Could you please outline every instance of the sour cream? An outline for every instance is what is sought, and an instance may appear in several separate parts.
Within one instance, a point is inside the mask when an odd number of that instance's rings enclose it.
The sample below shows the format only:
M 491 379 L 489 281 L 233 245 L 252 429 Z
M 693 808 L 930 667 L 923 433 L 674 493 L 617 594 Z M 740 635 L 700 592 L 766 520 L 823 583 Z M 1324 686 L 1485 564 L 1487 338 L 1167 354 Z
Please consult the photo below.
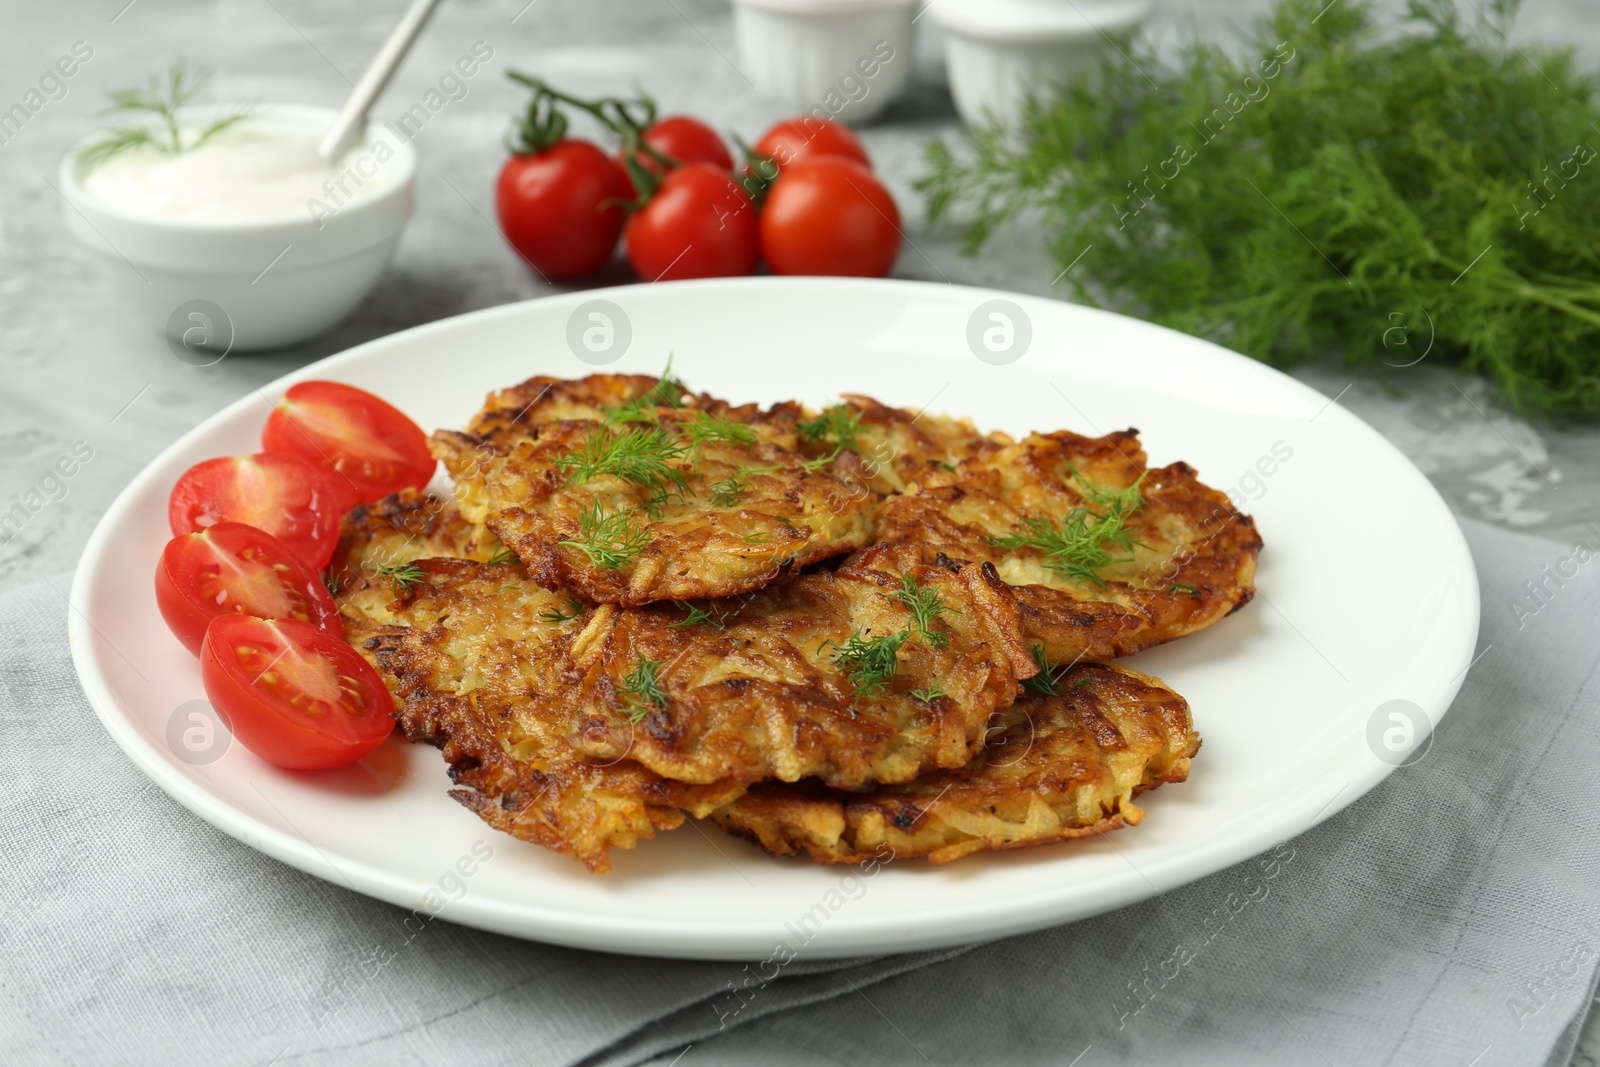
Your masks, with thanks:
M 281 222 L 316 214 L 315 204 L 335 204 L 342 209 L 384 193 L 398 177 L 373 161 L 370 149 L 358 146 L 330 165 L 315 154 L 322 131 L 264 119 L 248 119 L 181 153 L 164 152 L 147 145 L 125 150 L 87 169 L 80 181 L 87 194 L 118 210 L 149 218 L 182 222 L 236 224 Z M 183 129 L 183 143 L 193 143 L 198 130 Z

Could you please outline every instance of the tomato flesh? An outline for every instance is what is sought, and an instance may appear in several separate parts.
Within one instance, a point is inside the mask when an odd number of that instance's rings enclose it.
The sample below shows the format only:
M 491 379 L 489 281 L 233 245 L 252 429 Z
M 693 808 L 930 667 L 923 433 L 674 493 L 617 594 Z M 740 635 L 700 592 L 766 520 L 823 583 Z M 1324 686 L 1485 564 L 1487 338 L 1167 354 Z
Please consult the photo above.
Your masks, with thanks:
M 759 232 L 754 203 L 727 170 L 705 163 L 690 163 L 669 172 L 650 201 L 628 221 L 626 233 L 627 254 L 631 263 L 644 281 L 747 275 L 753 272 L 759 259 Z
M 227 723 L 236 739 L 257 756 L 277 766 L 299 770 L 327 769 L 351 763 L 375 749 L 393 731 L 393 701 L 374 669 L 346 642 L 310 624 L 290 619 L 267 620 L 245 615 L 220 615 L 209 624 L 201 650 L 202 677 L 207 697 Z
M 157 604 L 170 630 L 190 652 L 198 655 L 210 620 L 221 615 L 236 614 L 303 621 L 337 636 L 342 633 L 339 611 L 318 575 L 269 534 L 241 523 L 220 522 L 198 532 L 175 537 L 165 548 L 155 576 Z
M 567 140 L 539 152 L 511 157 L 503 166 L 496 183 L 496 207 L 501 229 L 510 245 L 536 270 L 549 279 L 575 278 L 595 272 L 612 258 L 625 221 L 625 205 L 633 196 L 632 184 L 621 167 L 597 146 L 587 141 Z
M 295 456 L 271 452 L 202 461 L 180 476 L 169 499 L 169 526 L 175 535 L 193 533 L 222 522 L 239 522 L 269 533 L 306 566 L 318 571 L 328 563 L 336 547 L 340 519 L 339 496 L 322 470 Z
M 901 244 L 900 217 L 891 195 L 868 169 L 852 160 L 830 156 L 817 156 L 796 161 L 784 167 L 769 191 L 760 221 L 761 252 L 775 274 L 882 277 L 893 268 Z
M 265 451 L 292 455 L 323 468 L 340 497 L 340 513 L 360 503 L 370 503 L 402 489 L 423 487 L 432 477 L 436 467 L 423 430 L 403 413 L 374 394 L 338 382 L 308 381 L 292 385 L 267 419 L 261 440 Z

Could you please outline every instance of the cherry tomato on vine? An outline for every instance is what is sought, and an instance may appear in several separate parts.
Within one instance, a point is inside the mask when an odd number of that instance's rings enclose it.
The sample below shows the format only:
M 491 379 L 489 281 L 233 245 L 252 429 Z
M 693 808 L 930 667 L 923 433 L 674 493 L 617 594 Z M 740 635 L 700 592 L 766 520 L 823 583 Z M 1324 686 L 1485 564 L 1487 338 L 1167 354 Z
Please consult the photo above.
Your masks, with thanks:
M 201 672 L 206 695 L 237 739 L 254 754 L 275 765 L 290 769 L 328 769 L 355 761 L 375 749 L 393 731 L 393 700 L 376 672 L 358 653 L 341 639 L 307 623 L 289 619 L 266 620 L 246 615 L 221 615 L 209 624 L 201 650 Z
M 652 148 L 682 164 L 697 162 L 708 163 L 726 170 L 733 170 L 733 160 L 723 140 L 709 125 L 689 116 L 677 115 L 660 119 L 648 127 L 642 135 L 642 140 Z M 661 175 L 665 168 L 646 152 L 638 151 L 635 159 L 653 174 Z M 625 153 L 618 153 L 619 166 L 625 157 Z
M 496 182 L 496 209 L 502 231 L 513 248 L 539 272 L 550 279 L 576 278 L 596 271 L 610 260 L 625 222 L 625 203 L 634 197 L 631 183 L 618 163 L 591 142 L 564 139 L 542 150 L 512 156 L 504 165 Z
M 819 156 L 841 156 L 853 160 L 870 169 L 871 161 L 864 147 L 852 130 L 843 124 L 810 116 L 802 116 L 779 122 L 764 133 L 754 146 L 755 154 L 770 158 L 781 168 L 792 162 Z
M 267 419 L 262 436 L 263 450 L 295 456 L 323 468 L 341 498 L 340 513 L 360 503 L 370 503 L 405 488 L 422 488 L 431 478 L 436 467 L 423 430 L 403 413 L 375 395 L 340 382 L 308 381 L 292 385 Z
M 193 533 L 221 522 L 240 522 L 271 534 L 298 560 L 315 571 L 329 563 L 336 546 L 341 516 L 339 498 L 324 470 L 292 455 L 268 452 L 247 456 L 225 457 L 200 462 L 180 476 L 169 497 L 169 524 L 174 535 Z
M 340 637 L 342 633 L 339 611 L 317 573 L 290 553 L 276 537 L 241 523 L 219 522 L 201 531 L 175 537 L 164 549 L 155 579 L 157 606 L 171 630 L 191 653 L 198 655 L 210 620 L 222 615 L 235 614 L 303 621 Z
M 843 157 L 816 156 L 787 164 L 769 190 L 760 219 L 761 252 L 775 275 L 833 275 L 879 277 L 886 275 L 895 263 L 901 243 L 900 216 L 890 193 L 866 167 Z
M 668 173 L 650 200 L 629 219 L 626 231 L 627 256 L 642 279 L 649 281 L 744 275 L 754 272 L 759 256 L 759 235 L 756 207 L 729 171 L 706 163 L 689 163 Z

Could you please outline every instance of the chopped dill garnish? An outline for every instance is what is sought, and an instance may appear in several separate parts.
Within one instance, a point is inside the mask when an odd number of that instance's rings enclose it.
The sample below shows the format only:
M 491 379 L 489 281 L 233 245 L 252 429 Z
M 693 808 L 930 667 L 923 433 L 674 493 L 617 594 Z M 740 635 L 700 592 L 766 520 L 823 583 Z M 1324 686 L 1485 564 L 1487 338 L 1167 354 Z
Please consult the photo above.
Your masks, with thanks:
M 1071 686 L 1072 689 L 1087 689 L 1093 687 L 1094 681 L 1093 677 L 1085 677 L 1077 680 Z
M 518 583 L 508 583 L 494 590 L 496 595 L 518 588 Z
M 912 617 L 912 631 L 934 648 L 943 649 L 948 646 L 950 637 L 948 632 L 932 629 L 932 623 L 942 614 L 948 612 L 959 614 L 957 610 L 946 605 L 937 589 L 923 587 L 910 574 L 903 576 L 901 588 L 892 594 L 893 598 L 907 608 Z
M 744 543 L 753 545 L 767 543 L 770 539 L 770 533 L 758 531 L 741 536 L 741 539 Z
M 1174 583 L 1165 591 L 1172 593 L 1180 591 L 1184 591 L 1192 593 L 1198 592 L 1197 587 L 1183 583 Z
M 737 472 L 727 478 L 711 484 L 708 488 L 710 501 L 714 506 L 725 507 L 737 506 L 743 493 L 748 487 L 748 479 L 752 474 L 769 473 L 779 470 L 778 465 L 764 467 L 740 467 Z
M 340 572 L 330 572 L 324 580 L 324 584 L 330 596 L 337 596 L 342 588 L 342 578 Z
M 1103 512 L 1080 506 L 1069 509 L 1059 523 L 1042 516 L 1027 517 L 1018 532 L 989 539 L 993 546 L 1005 549 L 1031 548 L 1043 554 L 1045 568 L 1083 584 L 1104 588 L 1105 583 L 1096 571 L 1105 565 L 1131 561 L 1133 548 L 1138 544 L 1126 528 L 1128 518 L 1143 504 L 1139 486 L 1143 476 L 1125 489 L 1110 489 L 1084 480 L 1073 472 L 1082 487 L 1082 497 Z M 1129 553 L 1126 557 L 1113 557 L 1108 550 L 1112 545 Z
M 661 661 L 638 658 L 632 662 L 630 671 L 616 688 L 618 693 L 624 697 L 624 712 L 631 723 L 639 723 L 650 711 L 665 709 L 667 694 L 660 686 L 658 677 Z
M 602 504 L 597 499 L 579 517 L 580 532 L 578 538 L 557 542 L 562 546 L 573 548 L 584 552 L 593 564 L 603 570 L 619 570 L 633 561 L 651 541 L 648 531 L 635 523 L 633 514 L 625 511 L 606 513 Z
M 509 563 L 517 560 L 516 555 L 503 545 L 496 549 L 487 562 L 491 566 Z
M 1042 644 L 1034 644 L 1031 648 L 1032 657 L 1039 668 L 1039 672 L 1021 683 L 1024 689 L 1046 696 L 1053 697 L 1061 695 L 1061 689 L 1055 674 L 1058 666 L 1049 660 Z
M 601 416 L 603 421 L 610 425 L 622 425 L 632 423 L 655 423 L 659 421 L 654 409 L 661 407 L 681 408 L 683 396 L 687 389 L 683 382 L 672 373 L 672 358 L 670 354 L 666 365 L 656 383 L 637 397 L 613 407 L 602 409 Z
M 707 443 L 722 443 L 752 445 L 759 441 L 756 432 L 748 425 L 720 416 L 697 410 L 681 423 L 681 433 L 690 444 L 698 446 Z
M 670 463 L 684 457 L 686 451 L 658 427 L 627 429 L 619 433 L 598 428 L 590 432 L 582 446 L 557 458 L 554 466 L 566 476 L 567 485 L 577 485 L 605 475 L 648 489 L 657 507 L 675 494 L 687 494 L 689 490 L 687 476 Z
M 955 464 L 944 460 L 936 461 L 938 466 L 949 472 L 954 472 L 958 469 Z
M 860 631 L 853 631 L 851 637 L 842 645 L 827 639 L 818 650 L 832 646 L 835 651 L 832 661 L 849 677 L 855 696 L 874 695 L 886 689 L 896 674 L 898 652 L 911 636 L 909 631 L 904 630 L 873 638 L 864 637 Z
M 85 147 L 79 155 L 93 165 L 136 147 L 147 146 L 161 153 L 177 154 L 197 148 L 248 117 L 254 106 L 221 114 L 199 127 L 190 140 L 185 142 L 178 112 L 190 103 L 206 82 L 205 76 L 194 75 L 181 60 L 169 69 L 165 76 L 153 75 L 147 88 L 118 90 L 110 94 L 112 104 L 103 114 L 155 115 L 160 124 L 117 126 L 108 128 L 102 137 Z
M 925 704 L 932 704 L 937 698 L 948 695 L 946 690 L 936 682 L 926 688 L 910 691 L 909 695 L 914 699 Z
M 858 436 L 862 430 L 856 410 L 845 403 L 826 407 L 818 418 L 811 420 L 802 420 L 796 425 L 801 438 L 809 443 L 831 444 L 836 452 L 845 449 L 858 449 Z
M 543 621 L 555 624 L 559 624 L 578 618 L 583 612 L 584 605 L 582 601 L 576 597 L 569 597 L 564 608 L 560 610 L 549 610 L 541 611 L 538 617 Z
M 699 625 L 707 625 L 719 630 L 727 630 L 726 626 L 711 615 L 708 611 L 681 600 L 674 600 L 670 603 L 686 613 L 682 620 L 668 624 L 669 628 Z
M 412 585 L 422 581 L 425 577 L 425 572 L 413 562 L 399 565 L 379 565 L 376 569 L 378 575 L 390 579 L 397 595 L 405 591 Z

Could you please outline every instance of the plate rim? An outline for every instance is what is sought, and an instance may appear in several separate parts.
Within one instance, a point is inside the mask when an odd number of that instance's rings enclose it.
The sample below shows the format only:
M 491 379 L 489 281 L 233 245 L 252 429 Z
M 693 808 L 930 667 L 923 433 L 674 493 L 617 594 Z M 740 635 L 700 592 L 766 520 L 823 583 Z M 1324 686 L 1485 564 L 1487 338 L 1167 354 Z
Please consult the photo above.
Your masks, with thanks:
M 94 628 L 85 610 L 118 524 L 146 491 L 154 470 L 194 439 L 297 380 L 324 375 L 396 340 L 458 330 L 465 323 L 524 314 L 526 309 L 621 295 L 653 287 L 643 284 L 567 291 L 466 312 L 387 334 L 310 362 L 252 390 L 187 430 L 144 465 L 107 507 L 84 546 L 68 595 L 68 638 L 75 672 L 97 719 L 135 766 L 167 794 L 198 817 L 247 846 L 313 876 L 406 909 L 418 908 L 431 885 L 340 853 L 336 864 L 312 840 L 286 832 L 209 793 L 141 737 L 93 660 Z M 880 918 L 836 914 L 800 955 L 820 959 L 939 948 L 1047 928 L 1117 910 L 1205 878 L 1313 829 L 1363 796 L 1399 768 L 1375 759 L 1314 813 L 1315 796 L 1275 808 L 1274 818 L 1251 824 L 1217 841 L 1145 864 L 1089 901 L 1072 896 L 1070 887 L 997 901 L 979 901 L 916 912 L 912 919 L 889 923 Z M 1419 745 L 1437 729 L 1465 680 L 1479 636 L 1481 605 L 1476 566 L 1458 521 L 1426 476 L 1402 452 L 1363 420 L 1311 387 L 1274 368 L 1199 337 L 1099 308 L 1001 289 L 899 279 L 791 278 L 752 277 L 675 282 L 672 291 L 783 287 L 797 289 L 866 288 L 947 299 L 952 292 L 1051 308 L 1050 313 L 1087 314 L 1205 346 L 1240 369 L 1286 385 L 1380 445 L 1425 492 L 1425 499 L 1448 519 L 1449 543 L 1432 547 L 1451 556 L 1465 592 L 1462 667 L 1450 680 L 1409 696 L 1429 715 L 1429 731 L 1415 739 Z M 687 959 L 744 960 L 763 953 L 774 937 L 770 922 L 677 922 L 565 911 L 529 901 L 501 902 L 467 893 L 437 914 L 451 922 L 539 942 L 631 955 Z M 1040 368 L 1049 373 L 1057 356 Z

